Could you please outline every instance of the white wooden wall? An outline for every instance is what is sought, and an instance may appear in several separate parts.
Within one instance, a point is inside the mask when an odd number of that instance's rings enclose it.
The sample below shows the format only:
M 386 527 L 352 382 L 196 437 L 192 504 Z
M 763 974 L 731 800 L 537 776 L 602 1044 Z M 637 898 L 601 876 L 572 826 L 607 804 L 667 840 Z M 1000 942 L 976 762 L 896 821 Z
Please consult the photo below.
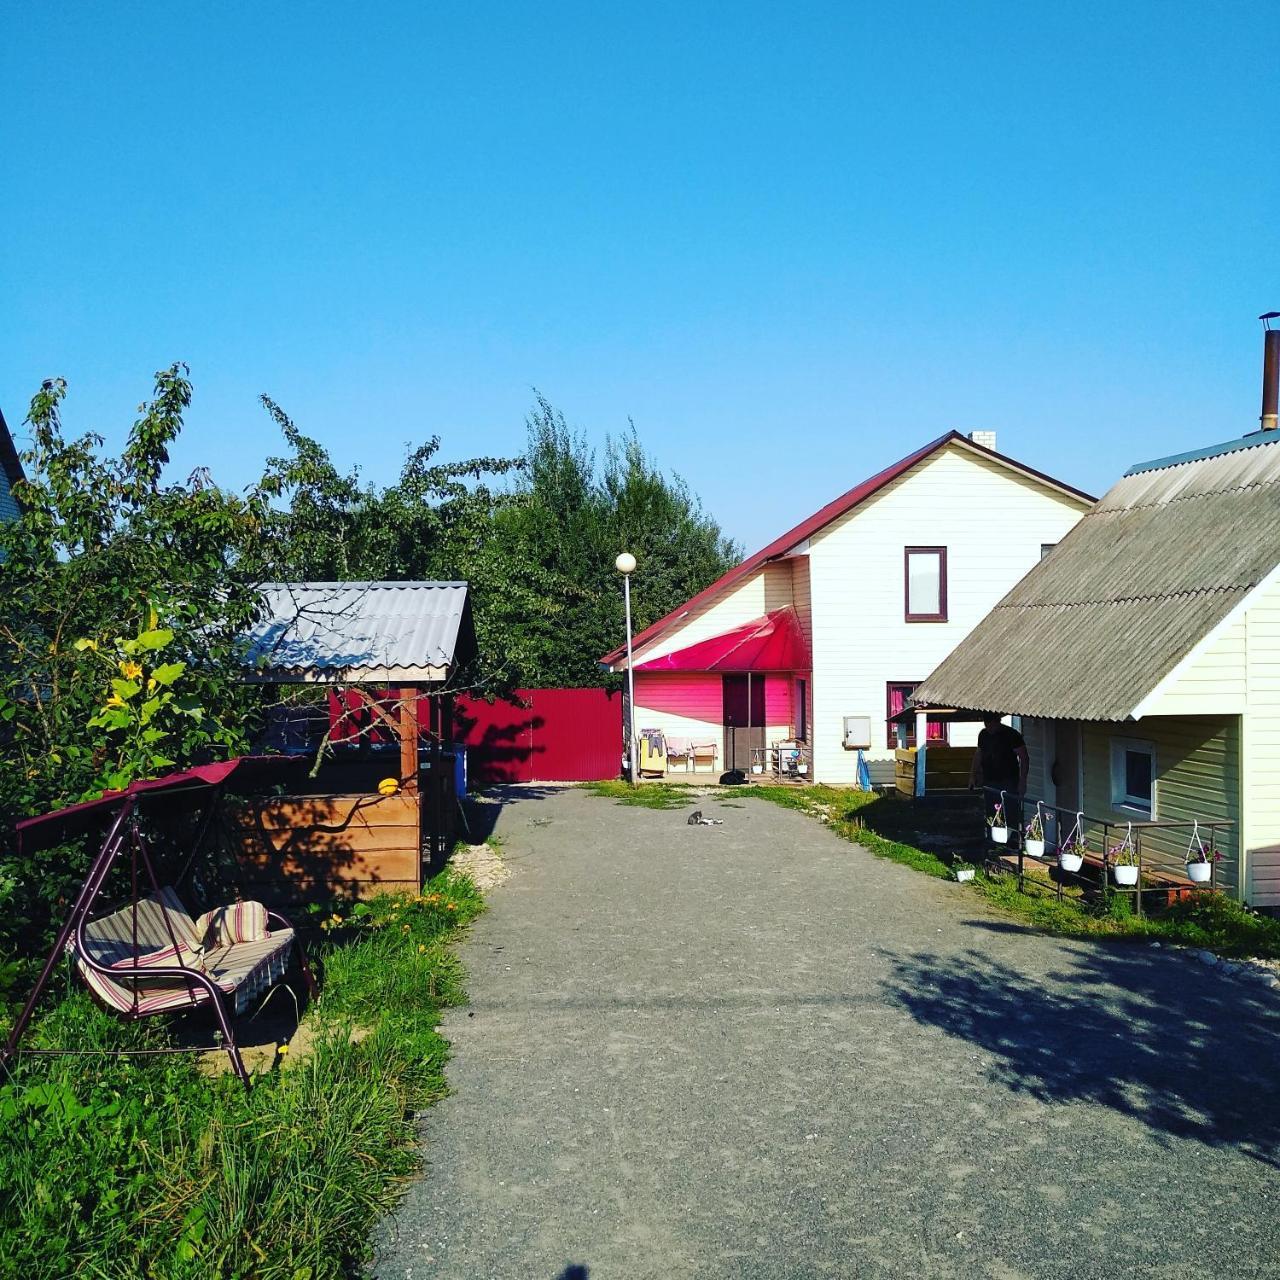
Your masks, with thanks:
M 843 717 L 868 714 L 872 719 L 873 749 L 868 755 L 876 781 L 892 779 L 892 746 L 885 737 L 886 682 L 922 681 L 1015 583 L 1040 560 L 1041 543 L 1058 543 L 1082 515 L 1086 504 L 984 458 L 957 444 L 930 458 L 811 539 L 809 558 L 813 619 L 813 728 L 816 776 L 822 781 L 851 784 L 856 779 L 856 753 L 841 748 Z M 904 547 L 945 545 L 948 550 L 948 622 L 907 624 L 904 619 Z M 977 726 L 954 729 L 953 744 L 970 746 L 976 739 Z

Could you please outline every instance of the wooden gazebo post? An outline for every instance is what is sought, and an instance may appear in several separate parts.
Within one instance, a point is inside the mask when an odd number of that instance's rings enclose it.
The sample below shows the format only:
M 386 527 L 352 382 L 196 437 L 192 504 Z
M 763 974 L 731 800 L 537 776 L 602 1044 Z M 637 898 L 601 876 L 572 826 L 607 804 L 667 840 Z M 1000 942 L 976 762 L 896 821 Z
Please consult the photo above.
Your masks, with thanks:
M 419 729 L 417 709 L 417 689 L 412 686 L 401 686 L 399 690 L 399 725 L 401 785 L 406 794 L 417 795 L 419 790 L 418 780 L 419 766 Z

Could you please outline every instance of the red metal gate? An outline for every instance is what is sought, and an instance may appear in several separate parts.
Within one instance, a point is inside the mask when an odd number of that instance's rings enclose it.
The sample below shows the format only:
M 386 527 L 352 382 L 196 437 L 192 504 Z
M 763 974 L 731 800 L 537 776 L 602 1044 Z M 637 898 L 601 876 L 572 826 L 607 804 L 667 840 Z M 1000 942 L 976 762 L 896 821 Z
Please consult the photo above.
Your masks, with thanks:
M 620 775 L 622 747 L 622 694 L 599 688 L 517 689 L 515 701 L 498 700 L 493 703 L 459 696 L 455 703 L 455 737 L 467 747 L 468 779 L 473 786 L 496 782 L 585 781 L 613 778 Z

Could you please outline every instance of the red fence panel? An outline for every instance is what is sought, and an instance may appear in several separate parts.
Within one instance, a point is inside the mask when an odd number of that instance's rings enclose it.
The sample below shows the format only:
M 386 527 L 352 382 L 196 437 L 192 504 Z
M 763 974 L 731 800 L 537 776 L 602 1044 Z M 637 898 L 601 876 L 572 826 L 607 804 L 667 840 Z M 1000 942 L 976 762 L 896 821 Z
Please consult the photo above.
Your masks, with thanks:
M 515 700 L 490 702 L 460 696 L 455 703 L 455 739 L 467 746 L 469 778 L 472 784 L 541 781 L 591 781 L 619 776 L 622 747 L 622 694 L 599 688 L 576 689 L 519 689 Z

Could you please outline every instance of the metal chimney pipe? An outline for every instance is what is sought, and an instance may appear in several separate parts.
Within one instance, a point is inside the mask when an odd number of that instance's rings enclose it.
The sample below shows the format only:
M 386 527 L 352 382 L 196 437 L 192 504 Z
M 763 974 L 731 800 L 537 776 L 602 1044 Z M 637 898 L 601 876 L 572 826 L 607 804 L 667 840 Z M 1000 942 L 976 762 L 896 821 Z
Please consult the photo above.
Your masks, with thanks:
M 1278 405 L 1280 405 L 1280 330 L 1267 330 L 1264 335 L 1264 362 L 1262 396 L 1262 409 L 1260 420 L 1262 430 L 1275 430 L 1280 424 Z

